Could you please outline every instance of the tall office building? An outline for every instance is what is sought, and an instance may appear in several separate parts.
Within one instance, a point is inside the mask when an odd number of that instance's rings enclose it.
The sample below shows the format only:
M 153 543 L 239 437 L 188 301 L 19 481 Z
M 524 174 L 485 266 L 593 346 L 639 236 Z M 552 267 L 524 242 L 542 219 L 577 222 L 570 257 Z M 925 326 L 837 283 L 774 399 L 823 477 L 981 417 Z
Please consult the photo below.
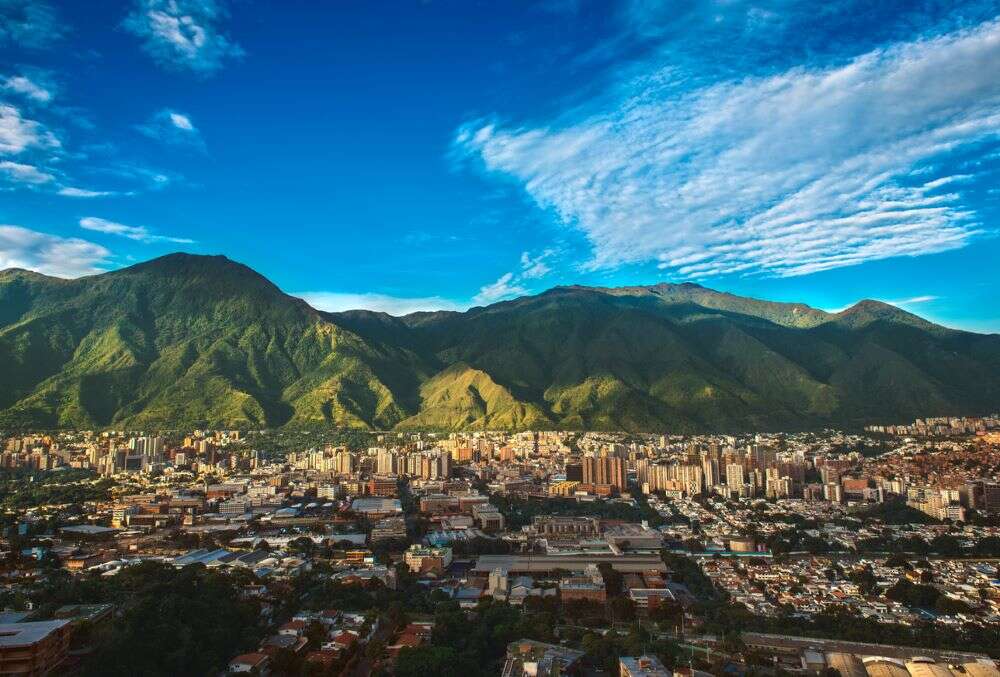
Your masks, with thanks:
M 745 470 L 743 464 L 734 463 L 726 465 L 726 485 L 732 490 L 740 491 L 746 483 Z
M 622 491 L 626 488 L 626 471 L 624 458 L 604 455 L 598 457 L 588 455 L 583 457 L 583 480 L 584 484 L 603 485 L 608 485 Z
M 718 459 L 712 456 L 706 455 L 702 460 L 702 471 L 704 483 L 706 487 L 711 487 L 720 483 L 720 472 Z
M 395 453 L 386 449 L 381 449 L 377 452 L 376 461 L 376 472 L 379 474 L 396 474 L 398 471 L 398 458 Z

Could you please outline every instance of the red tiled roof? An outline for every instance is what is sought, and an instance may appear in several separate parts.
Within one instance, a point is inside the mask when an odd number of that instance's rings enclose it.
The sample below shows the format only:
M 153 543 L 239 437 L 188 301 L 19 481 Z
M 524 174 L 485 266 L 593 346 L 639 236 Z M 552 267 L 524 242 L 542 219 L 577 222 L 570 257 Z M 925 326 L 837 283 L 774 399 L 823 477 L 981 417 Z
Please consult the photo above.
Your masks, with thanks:
M 268 656 L 263 653 L 249 653 L 245 654 L 239 655 L 230 660 L 229 664 L 244 664 L 253 666 L 257 666 L 268 660 Z
M 353 645 L 357 640 L 357 636 L 350 633 L 344 632 L 335 637 L 333 641 L 346 647 Z

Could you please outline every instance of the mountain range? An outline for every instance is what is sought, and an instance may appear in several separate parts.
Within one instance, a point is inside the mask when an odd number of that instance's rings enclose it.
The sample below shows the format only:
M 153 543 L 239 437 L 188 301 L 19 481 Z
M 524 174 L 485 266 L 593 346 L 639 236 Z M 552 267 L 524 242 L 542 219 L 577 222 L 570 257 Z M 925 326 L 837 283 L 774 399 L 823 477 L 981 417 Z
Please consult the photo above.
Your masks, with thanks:
M 336 426 L 385 430 L 564 429 L 688 432 L 814 429 L 909 421 L 922 416 L 983 413 L 1000 409 L 1000 337 L 947 329 L 885 303 L 865 300 L 837 314 L 802 305 L 743 298 L 689 283 L 620 288 L 564 287 L 463 312 L 424 312 L 398 317 L 367 311 L 324 313 L 285 293 L 257 272 L 224 257 L 173 254 L 120 270 L 66 281 L 19 269 L 0 271 L 0 429 Z

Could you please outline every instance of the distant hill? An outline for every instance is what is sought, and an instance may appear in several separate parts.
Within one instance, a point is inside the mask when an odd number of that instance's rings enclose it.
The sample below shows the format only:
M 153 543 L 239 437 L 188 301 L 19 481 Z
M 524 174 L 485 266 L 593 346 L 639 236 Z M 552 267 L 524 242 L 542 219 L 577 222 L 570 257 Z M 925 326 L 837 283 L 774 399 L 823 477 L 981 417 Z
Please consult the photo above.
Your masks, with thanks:
M 805 306 L 744 298 L 689 284 L 618 288 L 567 287 L 463 312 L 419 313 L 399 318 L 367 311 L 323 313 L 286 294 L 251 269 L 222 257 L 175 254 L 113 272 L 69 281 L 20 270 L 0 271 L 0 428 L 254 426 L 342 426 L 384 429 L 483 429 L 573 428 L 657 431 L 728 431 L 856 427 L 868 422 L 907 421 L 920 416 L 984 412 L 1000 408 L 1000 336 L 950 330 L 883 303 L 866 300 L 836 315 Z

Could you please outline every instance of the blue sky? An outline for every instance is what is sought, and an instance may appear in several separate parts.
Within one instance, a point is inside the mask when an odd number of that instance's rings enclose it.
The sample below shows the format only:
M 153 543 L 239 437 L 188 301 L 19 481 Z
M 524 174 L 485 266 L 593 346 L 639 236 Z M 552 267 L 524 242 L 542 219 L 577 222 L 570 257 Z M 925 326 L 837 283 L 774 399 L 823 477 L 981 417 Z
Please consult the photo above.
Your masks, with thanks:
M 362 306 L 397 313 L 433 308 L 463 308 L 565 284 L 617 285 L 691 281 L 731 292 L 839 310 L 864 297 L 885 300 L 949 326 L 1000 332 L 1000 2 L 744 1 L 740 0 L 498 3 L 461 1 L 319 3 L 248 0 L 134 0 L 94 3 L 0 0 L 0 268 L 19 266 L 61 276 L 89 275 L 178 250 L 225 255 L 258 269 L 284 289 L 328 310 Z

